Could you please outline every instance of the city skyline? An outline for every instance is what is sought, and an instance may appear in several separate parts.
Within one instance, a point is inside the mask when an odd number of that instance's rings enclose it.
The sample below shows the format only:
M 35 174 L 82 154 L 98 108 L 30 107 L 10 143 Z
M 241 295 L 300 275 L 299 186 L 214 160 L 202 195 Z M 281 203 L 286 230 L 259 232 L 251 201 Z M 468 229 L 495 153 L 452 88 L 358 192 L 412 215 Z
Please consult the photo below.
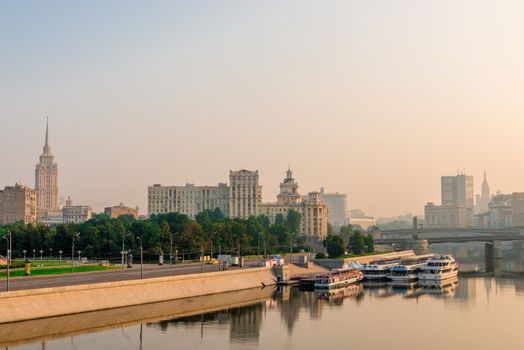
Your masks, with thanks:
M 153 184 L 212 184 L 225 181 L 224 169 L 259 169 L 265 201 L 276 196 L 282 171 L 290 162 L 304 189 L 348 193 L 349 208 L 359 208 L 376 217 L 396 215 L 409 212 L 421 215 L 425 202 L 438 200 L 440 191 L 438 181 L 441 175 L 454 175 L 459 168 L 476 177 L 475 192 L 479 194 L 483 169 L 489 170 L 492 192 L 524 191 L 524 167 L 515 161 L 512 150 L 524 149 L 520 68 L 524 46 L 520 40 L 524 25 L 518 16 L 524 9 L 524 4 L 510 1 L 499 7 L 490 1 L 434 2 L 424 5 L 410 1 L 371 3 L 332 1 L 329 6 L 317 6 L 312 2 L 274 2 L 250 4 L 129 3 L 125 8 L 117 2 L 98 2 L 80 5 L 59 1 L 43 2 L 29 1 L 0 3 L 0 19 L 6 29 L 0 32 L 4 55 L 0 58 L 1 121 L 4 132 L 0 140 L 0 185 L 12 185 L 17 181 L 34 187 L 32 169 L 41 149 L 44 118 L 49 114 L 54 156 L 60 166 L 60 194 L 63 200 L 70 195 L 76 203 L 90 204 L 96 211 L 121 202 L 146 209 L 147 187 Z

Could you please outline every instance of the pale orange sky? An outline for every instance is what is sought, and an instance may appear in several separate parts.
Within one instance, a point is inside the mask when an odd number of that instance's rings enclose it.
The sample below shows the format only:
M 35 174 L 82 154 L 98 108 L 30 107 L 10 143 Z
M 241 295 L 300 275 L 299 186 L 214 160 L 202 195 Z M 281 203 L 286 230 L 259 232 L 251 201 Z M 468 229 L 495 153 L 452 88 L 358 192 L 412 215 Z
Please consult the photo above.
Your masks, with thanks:
M 460 168 L 475 176 L 475 186 L 478 193 L 484 168 L 493 191 L 524 191 L 524 166 L 519 158 L 524 145 L 523 131 L 524 51 L 524 3 L 517 1 L 411 1 L 223 1 L 197 2 L 95 1 L 87 3 L 52 2 L 5 2 L 0 5 L 0 131 L 0 187 L 19 181 L 34 186 L 34 168 L 43 145 L 46 114 L 50 116 L 52 149 L 59 164 L 61 196 L 71 195 L 76 203 L 90 204 L 97 210 L 120 202 L 146 210 L 147 186 L 155 183 L 184 185 L 186 181 L 210 185 L 227 180 L 229 169 L 259 169 L 265 201 L 274 200 L 279 184 L 290 162 L 303 194 L 321 187 L 349 194 L 349 207 L 362 209 L 370 215 L 387 216 L 410 212 L 421 214 L 426 201 L 440 202 L 440 175 L 454 175 Z

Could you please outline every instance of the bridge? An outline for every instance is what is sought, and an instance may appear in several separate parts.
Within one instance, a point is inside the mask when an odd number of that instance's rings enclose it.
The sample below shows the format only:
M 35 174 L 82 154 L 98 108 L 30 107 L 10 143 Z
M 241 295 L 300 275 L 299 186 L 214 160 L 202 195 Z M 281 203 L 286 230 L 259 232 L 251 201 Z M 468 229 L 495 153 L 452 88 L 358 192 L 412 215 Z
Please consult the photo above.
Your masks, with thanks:
M 465 229 L 426 229 L 386 230 L 385 231 L 377 230 L 373 231 L 373 236 L 376 244 L 393 245 L 406 243 L 409 240 L 425 240 L 428 244 L 441 243 L 454 243 L 477 242 L 513 241 L 524 240 L 524 230 L 515 228 L 505 229 L 480 229 L 469 228 Z

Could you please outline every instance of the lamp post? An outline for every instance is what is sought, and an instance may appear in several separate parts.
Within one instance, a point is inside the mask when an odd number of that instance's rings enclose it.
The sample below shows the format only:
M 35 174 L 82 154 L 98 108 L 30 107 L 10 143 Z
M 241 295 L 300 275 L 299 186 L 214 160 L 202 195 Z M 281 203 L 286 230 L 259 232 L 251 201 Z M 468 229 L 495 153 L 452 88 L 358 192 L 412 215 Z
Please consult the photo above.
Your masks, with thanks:
M 123 233 L 122 236 L 122 242 L 121 259 L 121 268 L 124 269 L 124 262 L 125 246 L 125 233 Z
M 6 247 L 7 269 L 6 290 L 7 291 L 11 290 L 10 289 L 10 267 L 11 259 L 12 239 L 12 234 L 9 230 L 6 235 L 3 237 L 6 241 Z
M 43 252 L 45 251 L 41 250 L 39 251 L 40 253 L 40 260 L 43 260 Z
M 79 237 L 79 235 L 78 233 L 74 233 L 72 237 L 72 248 L 71 253 L 72 251 L 71 260 L 71 272 L 74 273 L 74 265 L 75 247 L 75 238 Z
M 81 256 L 82 251 L 80 250 L 78 250 L 77 254 L 78 252 L 78 260 L 80 264 Z
M 140 242 L 140 262 L 141 266 L 140 271 L 141 279 L 143 279 L 143 246 L 141 237 L 137 237 L 137 238 Z
M 33 260 L 36 260 L 36 249 L 33 249 Z
M 24 262 L 26 260 L 26 256 L 27 250 L 24 249 L 23 251 L 24 257 Z
M 50 260 L 52 260 L 52 256 L 53 248 L 49 248 L 50 254 Z
M 201 237 L 200 239 L 200 253 L 201 269 L 201 273 L 203 273 L 203 259 L 204 261 L 203 254 L 203 242 Z
M 62 261 L 62 257 L 63 251 L 61 250 L 59 250 L 59 260 Z
M 173 260 L 172 262 L 173 254 L 173 234 L 170 234 L 170 258 L 169 256 L 170 260 L 170 265 L 173 265 Z

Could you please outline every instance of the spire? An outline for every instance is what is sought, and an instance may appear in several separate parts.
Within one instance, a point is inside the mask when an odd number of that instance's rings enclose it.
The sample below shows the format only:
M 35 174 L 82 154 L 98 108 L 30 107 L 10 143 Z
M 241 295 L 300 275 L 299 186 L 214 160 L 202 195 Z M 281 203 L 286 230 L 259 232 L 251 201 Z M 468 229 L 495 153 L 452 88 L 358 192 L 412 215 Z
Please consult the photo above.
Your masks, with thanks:
M 49 117 L 46 117 L 46 130 L 45 141 L 44 150 L 44 154 L 50 154 L 49 137 L 49 129 L 48 125 Z
M 484 170 L 484 181 L 487 182 L 486 170 Z

